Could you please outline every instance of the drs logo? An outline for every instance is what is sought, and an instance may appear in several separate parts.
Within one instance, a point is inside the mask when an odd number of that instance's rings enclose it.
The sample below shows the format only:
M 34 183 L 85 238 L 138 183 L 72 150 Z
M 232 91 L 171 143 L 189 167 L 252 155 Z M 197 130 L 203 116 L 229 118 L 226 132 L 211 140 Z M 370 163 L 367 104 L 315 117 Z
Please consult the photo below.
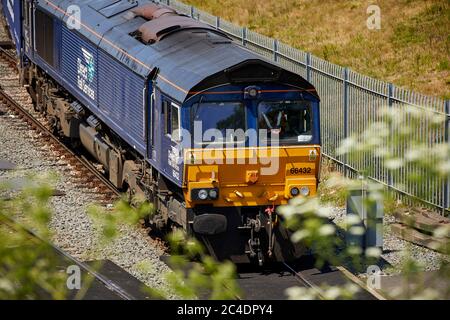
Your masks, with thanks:
M 95 61 L 93 56 L 90 52 L 83 48 L 82 47 L 83 59 L 79 57 L 77 61 L 77 72 L 78 70 L 77 79 L 77 83 L 79 88 L 87 95 L 93 100 L 95 100 L 95 90 L 91 87 L 95 76 Z

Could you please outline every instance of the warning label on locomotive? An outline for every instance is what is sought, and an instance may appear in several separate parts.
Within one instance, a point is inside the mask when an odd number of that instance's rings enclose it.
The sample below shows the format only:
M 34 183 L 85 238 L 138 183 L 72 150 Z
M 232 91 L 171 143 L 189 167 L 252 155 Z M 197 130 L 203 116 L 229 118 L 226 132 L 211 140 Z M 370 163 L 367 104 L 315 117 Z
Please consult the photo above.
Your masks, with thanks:
M 77 83 L 79 88 L 88 96 L 95 101 L 95 91 L 92 87 L 93 82 L 95 75 L 95 61 L 93 56 L 90 52 L 83 48 L 82 47 L 83 58 L 78 57 L 77 64 Z

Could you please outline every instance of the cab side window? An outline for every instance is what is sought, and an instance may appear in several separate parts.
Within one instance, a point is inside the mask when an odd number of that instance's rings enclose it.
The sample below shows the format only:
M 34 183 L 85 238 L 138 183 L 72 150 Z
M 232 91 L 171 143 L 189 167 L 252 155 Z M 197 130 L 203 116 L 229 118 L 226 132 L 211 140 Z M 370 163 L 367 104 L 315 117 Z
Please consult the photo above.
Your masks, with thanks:
M 181 135 L 180 128 L 181 130 L 180 121 L 180 107 L 176 104 L 170 101 L 164 100 L 162 106 L 162 110 L 164 117 L 164 134 L 170 137 L 173 141 L 178 142 L 181 140 Z
M 181 130 L 180 121 L 180 108 L 177 104 L 171 103 L 171 113 L 170 111 L 171 117 L 171 131 L 172 129 L 171 135 L 172 139 L 177 142 L 181 141 L 181 135 L 180 128 Z

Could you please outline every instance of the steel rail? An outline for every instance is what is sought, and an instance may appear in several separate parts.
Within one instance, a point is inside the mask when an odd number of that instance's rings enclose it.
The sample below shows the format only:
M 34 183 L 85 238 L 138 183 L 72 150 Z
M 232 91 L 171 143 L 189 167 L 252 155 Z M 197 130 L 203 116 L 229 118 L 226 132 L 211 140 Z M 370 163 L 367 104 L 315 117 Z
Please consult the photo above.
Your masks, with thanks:
M 318 287 L 311 282 L 302 275 L 299 272 L 295 271 L 295 269 L 285 262 L 283 262 L 283 264 L 294 276 L 297 280 L 305 286 L 310 288 L 314 291 L 315 291 L 317 295 L 321 300 L 325 300 L 325 296 L 323 295 L 323 291 Z
M 102 275 L 93 268 L 75 257 L 72 256 L 57 246 L 38 235 L 36 232 L 20 223 L 15 219 L 6 215 L 1 213 L 0 216 L 3 217 L 3 221 L 0 222 L 4 224 L 9 224 L 10 227 L 16 230 L 19 228 L 23 230 L 32 237 L 50 246 L 54 251 L 62 256 L 82 269 L 89 274 L 95 279 L 101 282 L 108 289 L 116 294 L 120 297 L 125 300 L 136 300 L 136 298 L 118 285 L 106 277 Z

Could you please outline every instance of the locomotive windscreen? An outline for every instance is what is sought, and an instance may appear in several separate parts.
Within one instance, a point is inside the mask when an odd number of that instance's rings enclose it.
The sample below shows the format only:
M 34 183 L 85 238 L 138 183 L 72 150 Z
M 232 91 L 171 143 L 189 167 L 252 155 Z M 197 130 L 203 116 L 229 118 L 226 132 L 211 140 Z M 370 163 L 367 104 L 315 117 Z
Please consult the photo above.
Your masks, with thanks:
M 281 143 L 304 143 L 312 140 L 312 126 L 311 107 L 309 101 L 290 101 L 268 102 L 263 101 L 259 103 L 258 110 L 259 113 L 258 118 L 259 128 L 268 130 L 268 134 L 278 134 Z
M 242 130 L 243 133 L 246 129 L 246 115 L 244 103 L 239 102 L 204 102 L 193 106 L 194 117 L 194 121 L 201 125 L 202 137 L 202 141 L 197 141 L 195 142 L 206 143 L 239 143 L 242 137 L 235 136 L 235 130 Z

